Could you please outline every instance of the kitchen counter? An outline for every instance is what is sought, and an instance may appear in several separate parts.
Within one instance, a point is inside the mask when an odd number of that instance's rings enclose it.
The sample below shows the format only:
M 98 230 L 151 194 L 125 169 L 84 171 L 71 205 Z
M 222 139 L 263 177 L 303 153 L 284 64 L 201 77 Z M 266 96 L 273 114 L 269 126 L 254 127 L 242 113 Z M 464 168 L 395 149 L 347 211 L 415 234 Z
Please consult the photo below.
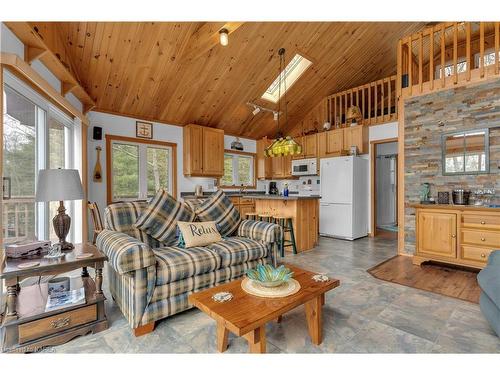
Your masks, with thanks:
M 425 209 L 445 209 L 449 210 L 472 211 L 485 211 L 485 210 L 493 212 L 500 212 L 500 207 L 477 206 L 473 205 L 464 205 L 442 204 L 410 204 L 410 207 L 414 208 Z
M 248 195 L 243 195 L 242 197 L 247 199 L 264 200 L 317 200 L 321 198 L 321 196 L 317 195 L 308 196 L 300 195 L 296 194 L 290 195 L 288 197 L 276 195 L 258 195 L 246 194 Z
M 258 196 L 250 195 L 245 195 L 242 199 L 251 199 L 255 201 L 255 213 L 266 213 L 275 216 L 283 216 L 292 218 L 296 247 L 298 252 L 309 250 L 315 247 L 318 241 L 319 231 L 319 202 L 320 196 L 306 196 L 292 195 L 287 197 L 272 195 L 262 195 Z M 286 251 L 292 251 L 292 247 L 287 247 Z M 287 239 L 289 238 L 289 234 L 287 234 Z

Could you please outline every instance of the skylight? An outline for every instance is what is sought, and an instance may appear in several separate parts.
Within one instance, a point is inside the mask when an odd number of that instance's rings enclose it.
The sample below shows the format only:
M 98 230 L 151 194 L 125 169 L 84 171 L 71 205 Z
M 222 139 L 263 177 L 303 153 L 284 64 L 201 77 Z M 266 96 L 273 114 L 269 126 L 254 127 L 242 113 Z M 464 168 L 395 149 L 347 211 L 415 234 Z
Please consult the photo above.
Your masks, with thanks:
M 311 61 L 300 55 L 296 54 L 290 62 L 285 68 L 273 82 L 262 96 L 262 99 L 277 103 L 280 98 L 285 92 L 285 86 L 287 91 L 298 79 L 307 69 L 312 63 Z M 281 94 L 279 88 L 281 82 Z

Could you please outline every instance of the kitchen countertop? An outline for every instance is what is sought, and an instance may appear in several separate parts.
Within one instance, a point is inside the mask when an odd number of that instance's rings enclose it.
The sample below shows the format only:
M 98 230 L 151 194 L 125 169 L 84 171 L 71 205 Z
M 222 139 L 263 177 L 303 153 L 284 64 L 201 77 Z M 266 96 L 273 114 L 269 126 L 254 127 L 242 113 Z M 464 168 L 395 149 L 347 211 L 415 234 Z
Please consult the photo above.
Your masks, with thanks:
M 457 210 L 476 211 L 480 210 L 482 211 L 486 210 L 494 212 L 500 212 L 500 207 L 477 206 L 473 205 L 463 205 L 441 204 L 410 204 L 410 207 L 422 209 L 452 209 Z
M 315 199 L 319 199 L 322 197 L 318 195 L 307 196 L 295 194 L 289 195 L 288 197 L 276 195 L 254 195 L 248 194 L 241 197 L 249 199 L 270 200 L 302 200 Z

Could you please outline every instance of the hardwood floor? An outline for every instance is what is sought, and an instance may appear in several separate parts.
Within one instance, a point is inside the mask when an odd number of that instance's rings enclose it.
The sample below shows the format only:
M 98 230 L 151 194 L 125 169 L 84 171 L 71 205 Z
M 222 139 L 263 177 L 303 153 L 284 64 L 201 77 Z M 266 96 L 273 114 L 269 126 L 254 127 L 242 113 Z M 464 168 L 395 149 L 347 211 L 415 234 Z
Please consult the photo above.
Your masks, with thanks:
M 477 280 L 477 275 L 478 271 L 439 265 L 435 264 L 424 264 L 421 266 L 416 266 L 412 264 L 411 257 L 403 256 L 396 256 L 368 270 L 371 275 L 379 279 L 444 295 L 464 300 L 475 303 L 479 302 L 480 289 Z

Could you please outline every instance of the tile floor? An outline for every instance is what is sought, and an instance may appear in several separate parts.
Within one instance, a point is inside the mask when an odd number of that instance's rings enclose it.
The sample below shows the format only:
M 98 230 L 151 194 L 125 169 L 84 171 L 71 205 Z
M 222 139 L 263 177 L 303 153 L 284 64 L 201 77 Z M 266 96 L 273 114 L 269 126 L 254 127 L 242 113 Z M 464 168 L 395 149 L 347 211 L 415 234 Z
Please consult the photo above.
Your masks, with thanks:
M 308 336 L 303 308 L 298 308 L 284 316 L 281 324 L 271 323 L 266 327 L 268 352 L 275 353 L 488 353 L 500 353 L 500 339 L 496 336 L 483 317 L 478 305 L 455 299 L 375 279 L 366 270 L 396 254 L 396 241 L 392 239 L 366 238 L 352 242 L 325 238 L 321 238 L 319 246 L 311 251 L 295 255 L 287 255 L 286 261 L 316 272 L 322 272 L 341 280 L 341 286 L 328 294 L 324 308 L 324 340 L 320 346 L 312 345 Z M 110 297 L 106 307 L 111 328 L 98 334 L 77 338 L 68 343 L 48 350 L 57 353 L 208 353 L 216 352 L 215 337 L 215 322 L 195 308 L 159 322 L 154 332 L 138 338 L 134 337 L 132 331 Z M 247 345 L 244 339 L 230 335 L 228 353 L 247 353 Z

